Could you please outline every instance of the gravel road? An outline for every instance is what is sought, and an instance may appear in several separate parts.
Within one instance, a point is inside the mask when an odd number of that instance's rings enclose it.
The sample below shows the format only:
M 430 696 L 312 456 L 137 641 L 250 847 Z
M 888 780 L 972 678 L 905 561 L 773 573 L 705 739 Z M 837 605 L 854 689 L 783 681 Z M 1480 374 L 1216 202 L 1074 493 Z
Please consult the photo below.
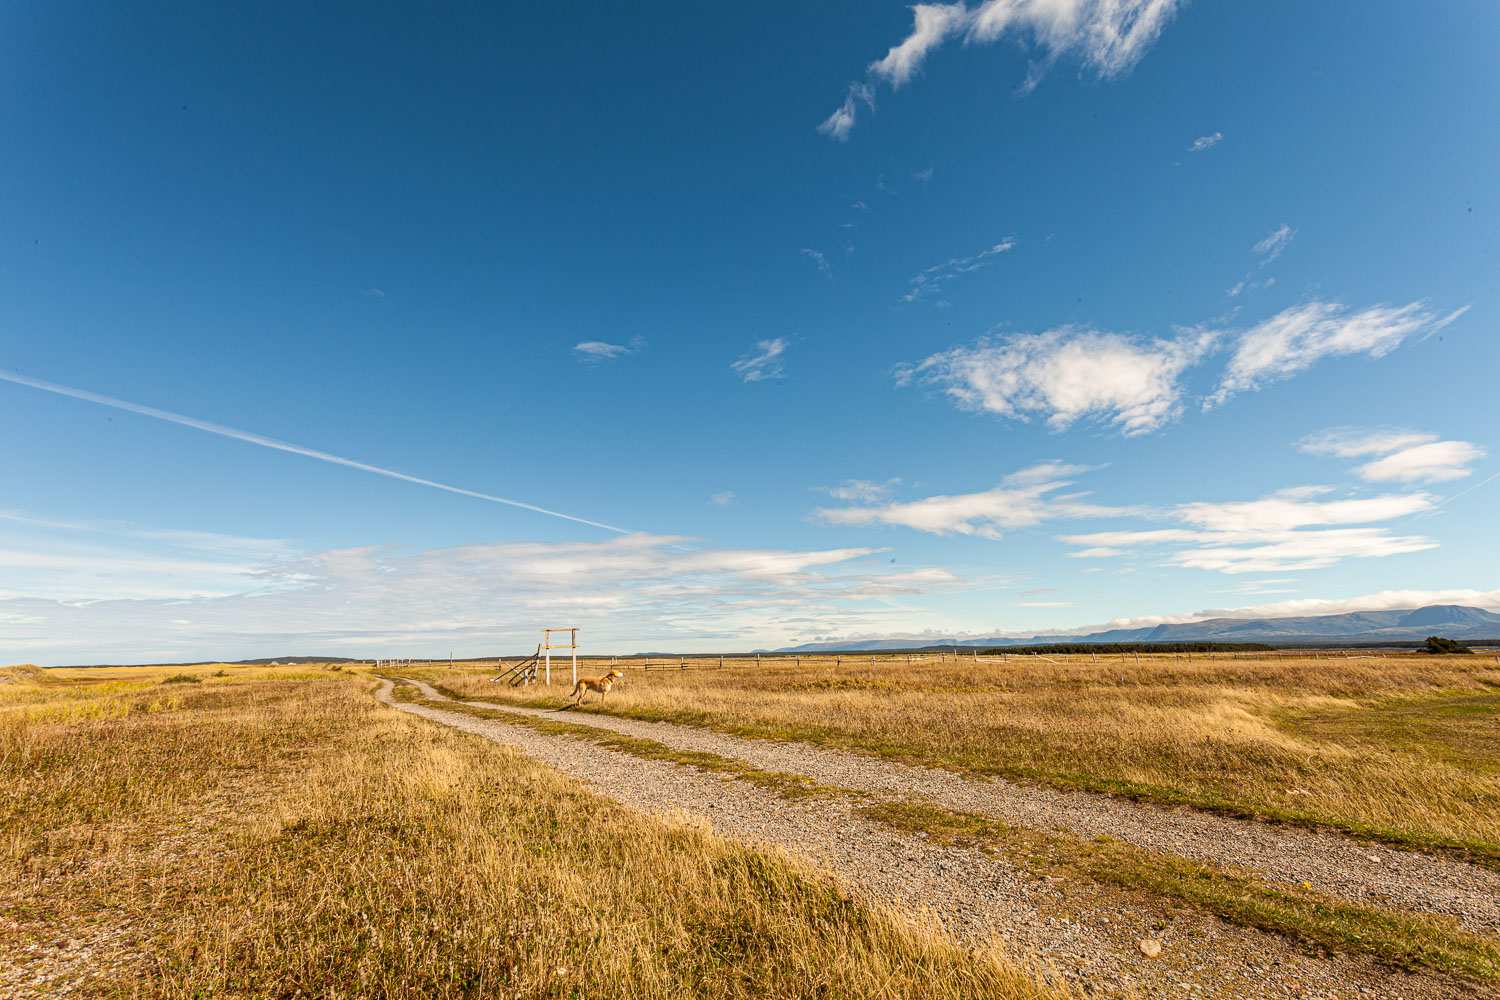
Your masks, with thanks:
M 641 759 L 573 737 L 392 700 L 390 681 L 383 682 L 376 697 L 397 709 L 509 746 L 592 785 L 597 791 L 626 805 L 809 860 L 858 896 L 939 921 L 968 944 L 1000 942 L 1020 963 L 1051 971 L 1084 995 L 1231 998 L 1249 1000 L 1295 997 L 1359 998 L 1373 996 L 1417 1000 L 1500 995 L 1439 976 L 1393 971 L 1361 956 L 1314 957 L 1279 936 L 1234 926 L 1179 906 L 1131 904 L 1091 883 L 1043 878 L 998 856 L 972 849 L 941 847 L 861 818 L 848 798 L 813 798 L 789 802 L 748 783 L 671 762 Z M 946 788 L 989 788 L 943 772 L 932 772 L 809 747 L 741 740 L 686 728 L 570 714 L 569 721 L 597 723 L 684 749 L 702 749 L 841 786 L 938 796 Z M 1146 958 L 1136 947 L 1141 938 L 1157 938 L 1165 946 L 1159 958 Z M 955 808 L 980 808 L 976 801 L 953 800 Z M 1104 800 L 1105 808 L 1138 808 L 1124 802 Z M 427 685 L 417 684 L 430 697 L 442 698 Z
M 1013 825 L 1044 831 L 1063 828 L 1087 837 L 1104 834 L 1140 847 L 1207 862 L 1236 864 L 1256 870 L 1267 879 L 1295 885 L 1306 882 L 1318 890 L 1357 901 L 1451 916 L 1475 933 L 1500 934 L 1500 873 L 1456 860 L 1402 851 L 1357 841 L 1336 833 L 1230 818 L 1183 808 L 1163 808 L 1093 793 L 1074 793 L 965 776 L 945 770 L 918 767 L 799 743 L 750 739 L 689 727 L 577 712 L 546 712 L 472 700 L 467 704 L 557 719 L 657 741 L 677 749 L 707 751 L 749 762 L 761 768 L 798 774 L 824 784 L 888 794 L 921 796 L 953 809 L 979 813 Z M 428 699 L 447 700 L 429 686 L 415 681 Z

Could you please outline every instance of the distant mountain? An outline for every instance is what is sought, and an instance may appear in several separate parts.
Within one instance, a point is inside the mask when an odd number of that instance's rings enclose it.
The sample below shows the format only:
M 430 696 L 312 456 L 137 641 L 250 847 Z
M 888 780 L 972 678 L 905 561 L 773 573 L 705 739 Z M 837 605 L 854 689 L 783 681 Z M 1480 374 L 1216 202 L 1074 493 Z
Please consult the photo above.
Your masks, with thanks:
M 1196 622 L 1068 635 L 1000 636 L 975 639 L 880 640 L 808 643 L 778 651 L 787 652 L 830 650 L 871 650 L 945 646 L 990 647 L 1069 643 L 1214 642 L 1311 643 L 1351 643 L 1420 641 L 1436 633 L 1448 638 L 1474 640 L 1500 638 L 1500 615 L 1478 608 L 1454 605 L 1436 605 L 1414 609 L 1350 613 L 1322 616 L 1248 619 L 1218 618 Z

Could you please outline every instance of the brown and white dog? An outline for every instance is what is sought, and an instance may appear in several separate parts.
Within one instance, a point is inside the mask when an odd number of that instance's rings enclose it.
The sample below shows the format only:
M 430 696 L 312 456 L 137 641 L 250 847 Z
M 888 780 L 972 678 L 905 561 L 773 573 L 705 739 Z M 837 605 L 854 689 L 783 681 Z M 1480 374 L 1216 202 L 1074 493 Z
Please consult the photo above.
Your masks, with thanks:
M 577 696 L 577 701 L 573 704 L 580 704 L 588 691 L 596 691 L 601 695 L 601 703 L 617 678 L 623 677 L 623 672 L 616 670 L 611 670 L 603 676 L 595 678 L 585 677 L 579 679 L 569 697 Z

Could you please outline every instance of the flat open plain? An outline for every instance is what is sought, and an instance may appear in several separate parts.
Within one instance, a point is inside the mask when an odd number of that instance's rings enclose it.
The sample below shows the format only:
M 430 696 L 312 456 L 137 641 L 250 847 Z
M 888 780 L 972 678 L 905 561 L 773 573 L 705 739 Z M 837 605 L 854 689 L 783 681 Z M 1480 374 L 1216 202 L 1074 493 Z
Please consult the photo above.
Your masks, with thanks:
M 698 996 L 1497 996 L 1500 968 L 1493 701 L 1500 674 L 1486 657 L 1284 661 L 1219 658 L 1104 663 L 1074 661 L 776 663 L 632 673 L 604 704 L 564 710 L 566 687 L 492 685 L 492 669 L 431 667 L 381 677 L 332 668 L 133 668 L 98 673 L 9 670 L 3 698 L 7 814 L 0 990 L 15 996 Z

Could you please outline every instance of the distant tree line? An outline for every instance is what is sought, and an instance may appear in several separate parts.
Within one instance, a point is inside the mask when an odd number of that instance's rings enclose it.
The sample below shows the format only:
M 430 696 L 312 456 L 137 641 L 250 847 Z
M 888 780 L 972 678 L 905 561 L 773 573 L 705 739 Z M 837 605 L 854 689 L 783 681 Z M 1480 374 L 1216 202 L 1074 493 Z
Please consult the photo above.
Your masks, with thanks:
M 1014 654 L 1147 653 L 1198 653 L 1252 651 L 1275 651 L 1276 647 L 1262 643 L 1238 642 L 1166 642 L 1162 643 L 1116 643 L 1110 644 L 1080 643 L 997 647 L 981 651 L 985 655 Z

